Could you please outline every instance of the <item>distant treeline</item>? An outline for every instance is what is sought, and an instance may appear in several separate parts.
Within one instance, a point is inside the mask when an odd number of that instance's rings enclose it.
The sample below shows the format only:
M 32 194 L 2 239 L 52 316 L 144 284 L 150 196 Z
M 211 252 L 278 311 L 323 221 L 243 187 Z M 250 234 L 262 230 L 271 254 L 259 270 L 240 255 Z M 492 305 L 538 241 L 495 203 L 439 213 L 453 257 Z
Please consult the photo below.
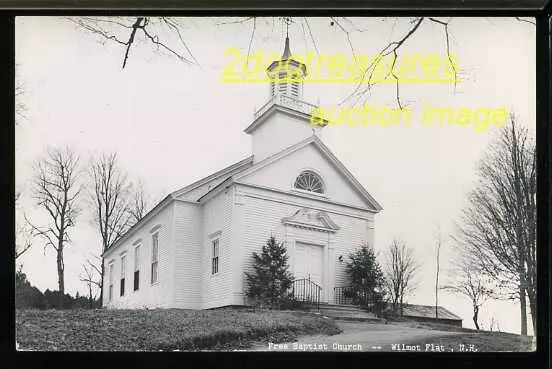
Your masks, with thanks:
M 16 273 L 15 290 L 15 303 L 16 309 L 49 309 L 58 308 L 59 302 L 59 291 L 51 291 L 48 289 L 43 293 L 37 288 L 31 285 L 25 274 L 21 270 Z M 75 309 L 79 308 L 84 309 L 91 309 L 100 308 L 101 305 L 98 299 L 91 299 L 85 296 L 79 296 L 78 291 L 75 297 L 65 293 L 63 300 L 63 309 Z

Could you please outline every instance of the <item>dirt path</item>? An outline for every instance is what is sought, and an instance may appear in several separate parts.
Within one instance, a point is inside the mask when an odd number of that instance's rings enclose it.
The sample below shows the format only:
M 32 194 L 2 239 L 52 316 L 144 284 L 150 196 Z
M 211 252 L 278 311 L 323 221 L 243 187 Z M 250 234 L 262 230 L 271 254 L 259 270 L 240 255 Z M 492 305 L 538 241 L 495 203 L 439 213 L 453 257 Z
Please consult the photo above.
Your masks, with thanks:
M 332 336 L 318 335 L 301 337 L 295 342 L 290 342 L 282 344 L 259 343 L 250 349 L 254 351 L 368 351 L 399 351 L 400 348 L 410 351 L 414 350 L 423 352 L 427 350 L 438 349 L 437 347 L 431 345 L 433 337 L 454 335 L 459 333 L 455 332 L 434 330 L 422 328 L 417 328 L 396 324 L 391 324 L 356 322 L 337 322 L 344 333 Z M 419 346 L 412 346 L 419 342 L 423 342 L 429 344 L 427 348 L 423 345 Z

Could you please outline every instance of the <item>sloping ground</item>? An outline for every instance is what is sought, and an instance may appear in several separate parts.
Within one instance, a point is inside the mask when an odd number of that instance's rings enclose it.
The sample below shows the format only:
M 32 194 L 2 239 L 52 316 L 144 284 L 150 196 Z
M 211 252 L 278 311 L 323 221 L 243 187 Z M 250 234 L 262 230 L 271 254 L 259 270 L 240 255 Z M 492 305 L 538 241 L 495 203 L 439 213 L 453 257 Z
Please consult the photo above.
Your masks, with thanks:
M 500 332 L 486 332 L 488 331 L 478 332 L 474 332 L 443 336 L 435 338 L 431 342 L 435 347 L 439 345 L 446 348 L 454 348 L 455 351 L 476 352 L 526 352 L 535 351 L 536 345 L 533 337 Z
M 343 330 L 341 334 L 330 336 L 315 335 L 303 336 L 296 340 L 291 340 L 286 343 L 275 346 L 264 342 L 260 342 L 254 346 L 252 350 L 261 351 L 344 351 L 352 352 L 357 351 L 402 352 L 470 352 L 470 350 L 481 352 L 518 351 L 529 351 L 534 350 L 531 337 L 522 337 L 514 334 L 491 332 L 481 332 L 455 327 L 434 325 L 426 326 L 422 323 L 393 322 L 388 324 L 376 323 L 338 321 L 338 325 Z
M 301 335 L 323 334 L 328 335 L 341 332 L 333 320 L 301 312 L 241 310 L 226 309 L 203 311 L 172 309 L 138 310 L 103 310 L 21 310 L 16 312 L 16 339 L 20 350 L 109 351 L 208 350 L 220 350 L 248 348 L 253 340 L 271 342 L 292 340 Z

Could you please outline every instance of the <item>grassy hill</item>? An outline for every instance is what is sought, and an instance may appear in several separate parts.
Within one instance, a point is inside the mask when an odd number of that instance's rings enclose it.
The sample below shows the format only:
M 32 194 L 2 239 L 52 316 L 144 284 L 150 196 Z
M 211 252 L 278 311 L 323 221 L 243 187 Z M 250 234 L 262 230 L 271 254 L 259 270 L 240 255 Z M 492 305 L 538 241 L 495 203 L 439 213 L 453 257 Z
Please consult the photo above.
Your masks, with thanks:
M 411 327 L 428 329 L 455 333 L 450 335 L 445 334 L 440 337 L 436 337 L 429 341 L 425 340 L 421 340 L 411 344 L 420 344 L 423 348 L 426 343 L 431 343 L 435 346 L 440 345 L 447 347 L 458 347 L 462 343 L 467 351 L 471 350 L 470 345 L 478 352 L 522 352 L 533 351 L 536 349 L 533 336 L 523 336 L 511 333 L 502 332 L 480 331 L 469 328 L 462 328 L 444 324 L 414 322 L 406 320 L 402 322 L 391 322 L 391 324 L 399 324 Z
M 334 320 L 307 313 L 287 311 L 258 311 L 251 309 L 226 309 L 197 311 L 174 309 L 136 310 L 17 310 L 16 315 L 16 340 L 21 350 L 102 351 L 132 351 L 217 350 L 250 349 L 254 343 L 262 342 L 264 347 L 267 343 L 294 342 L 299 336 L 323 335 L 335 335 L 345 331 Z M 423 351 L 426 344 L 458 348 L 463 344 L 467 352 L 473 347 L 477 351 L 533 351 L 534 347 L 532 338 L 507 333 L 478 331 L 444 325 L 403 321 L 386 323 L 347 323 L 348 330 L 362 332 L 363 337 L 379 337 L 383 331 L 402 330 L 407 327 L 439 331 L 439 336 L 418 337 L 405 343 L 421 346 Z M 384 345 L 384 351 L 391 351 L 391 345 Z M 402 343 L 398 335 L 395 343 Z
M 80 310 L 17 310 L 16 315 L 16 341 L 22 350 L 118 351 L 136 351 L 224 349 L 245 349 L 255 340 L 265 340 L 269 342 L 292 340 L 299 335 L 320 334 L 333 335 L 341 332 L 333 320 L 299 312 L 263 311 L 228 309 L 196 311 L 175 309 L 135 310 Z

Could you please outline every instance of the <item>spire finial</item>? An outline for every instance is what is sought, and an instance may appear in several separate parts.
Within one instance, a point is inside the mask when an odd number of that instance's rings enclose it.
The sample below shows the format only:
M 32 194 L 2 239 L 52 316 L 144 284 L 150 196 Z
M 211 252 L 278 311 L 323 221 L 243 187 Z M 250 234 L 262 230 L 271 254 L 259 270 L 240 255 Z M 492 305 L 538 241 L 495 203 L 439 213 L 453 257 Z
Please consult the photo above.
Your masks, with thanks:
M 286 37 L 285 44 L 284 52 L 283 52 L 282 56 L 282 60 L 284 60 L 290 57 L 291 53 L 289 45 L 289 37 Z
M 289 25 L 293 22 L 291 18 L 289 17 L 284 17 L 283 19 L 286 24 L 286 36 L 284 52 L 283 51 L 282 59 L 287 59 L 291 54 L 289 44 Z
M 284 20 L 286 24 L 286 38 L 288 38 L 289 30 L 289 26 L 292 22 L 292 21 L 291 17 L 284 17 Z

